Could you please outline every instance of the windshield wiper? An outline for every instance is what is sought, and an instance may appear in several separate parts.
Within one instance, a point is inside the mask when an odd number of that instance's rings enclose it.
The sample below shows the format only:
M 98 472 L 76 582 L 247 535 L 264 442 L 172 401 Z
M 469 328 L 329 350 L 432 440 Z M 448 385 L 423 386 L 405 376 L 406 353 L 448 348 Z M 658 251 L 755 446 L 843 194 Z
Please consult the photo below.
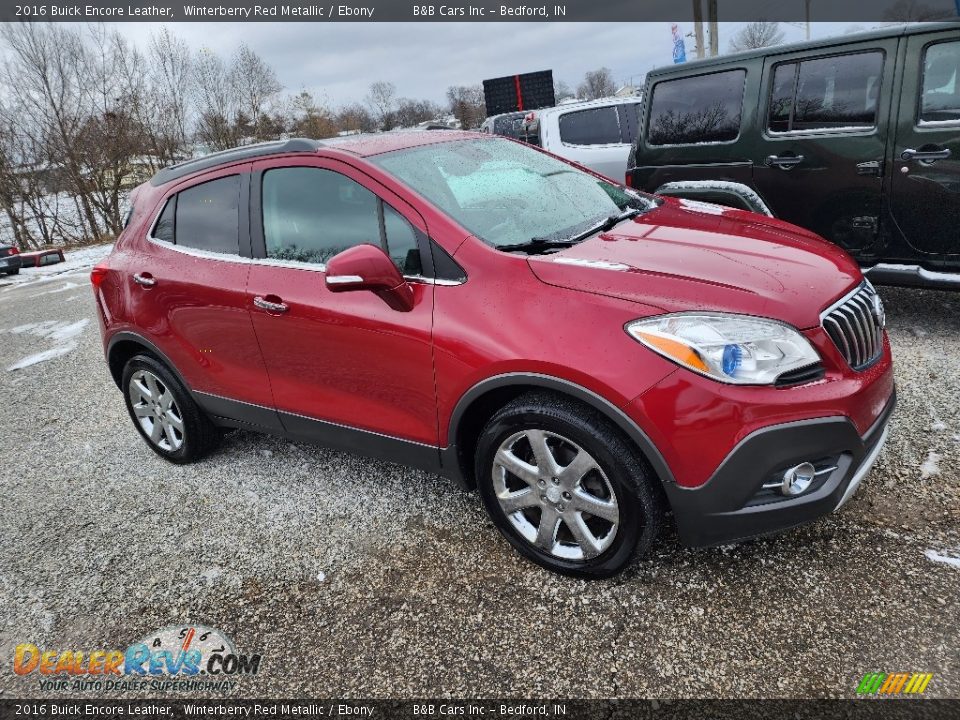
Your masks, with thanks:
M 630 208 L 622 212 L 611 214 L 601 222 L 569 238 L 561 239 L 552 239 L 544 237 L 533 237 L 528 242 L 497 246 L 498 250 L 507 251 L 525 250 L 535 252 L 549 249 L 569 247 L 596 233 L 606 231 L 611 229 L 621 222 L 640 214 L 642 210 L 638 208 Z

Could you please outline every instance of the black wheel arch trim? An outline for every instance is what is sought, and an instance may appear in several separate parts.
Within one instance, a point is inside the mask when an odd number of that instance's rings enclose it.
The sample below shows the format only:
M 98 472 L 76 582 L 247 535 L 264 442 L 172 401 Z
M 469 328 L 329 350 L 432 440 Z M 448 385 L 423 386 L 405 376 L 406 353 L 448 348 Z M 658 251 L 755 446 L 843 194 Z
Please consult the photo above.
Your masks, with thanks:
M 454 461 L 460 427 L 469 407 L 477 400 L 488 392 L 506 387 L 522 385 L 553 390 L 573 397 L 592 407 L 610 420 L 633 441 L 663 483 L 675 483 L 674 477 L 664 457 L 650 438 L 624 411 L 600 395 L 573 382 L 545 374 L 522 372 L 515 372 L 496 375 L 481 381 L 473 386 L 462 395 L 455 406 L 450 418 L 447 437 L 447 447 L 444 451 L 444 467 Z
M 113 370 L 110 364 L 111 355 L 115 346 L 121 342 L 132 342 L 141 345 L 165 364 L 167 368 L 188 391 L 192 393 L 192 389 L 179 372 L 176 367 L 164 353 L 151 341 L 139 334 L 129 331 L 120 331 L 111 336 L 106 349 L 106 358 L 108 362 L 108 367 L 115 382 L 121 390 L 119 377 L 113 375 Z

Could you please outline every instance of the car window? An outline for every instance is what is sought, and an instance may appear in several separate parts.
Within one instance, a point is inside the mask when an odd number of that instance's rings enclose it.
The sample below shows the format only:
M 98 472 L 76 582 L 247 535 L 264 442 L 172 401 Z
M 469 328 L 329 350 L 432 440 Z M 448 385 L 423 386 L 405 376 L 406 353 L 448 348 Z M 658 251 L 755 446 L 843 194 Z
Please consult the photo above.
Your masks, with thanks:
M 561 114 L 559 121 L 560 140 L 564 143 L 574 145 L 588 145 L 621 143 L 620 130 L 616 107 L 608 106 L 583 110 Z
M 654 87 L 650 102 L 649 125 L 647 131 L 648 144 L 654 145 L 694 144 L 735 140 L 739 133 L 744 86 L 746 74 L 743 69 L 722 72 L 659 82 Z
M 769 111 L 768 127 L 773 132 L 827 129 L 868 128 L 875 126 L 877 105 L 883 62 L 883 53 L 876 51 L 813 59 L 781 64 L 775 66 Z
M 403 275 L 422 275 L 422 268 L 418 245 L 416 232 L 412 225 L 388 204 L 383 203 L 384 227 L 387 243 L 388 253 Z
M 931 45 L 926 49 L 923 66 L 923 77 L 920 114 L 920 123 L 960 121 L 960 40 Z
M 621 135 L 621 142 L 627 144 L 632 144 L 636 139 L 638 128 L 638 118 L 639 104 L 635 103 L 618 104 L 617 106 Z
M 176 196 L 172 196 L 167 202 L 160 216 L 157 221 L 152 234 L 154 239 L 170 243 L 174 243 L 175 239 L 174 234 L 174 217 L 176 201 Z
M 262 190 L 263 224 L 267 258 L 323 264 L 335 255 L 351 247 L 366 243 L 382 246 L 376 195 L 344 175 L 325 169 L 310 167 L 290 167 L 269 170 L 264 174 Z
M 202 183 L 178 193 L 176 202 L 174 240 L 177 245 L 206 251 L 239 255 L 239 198 L 240 178 L 238 174 Z

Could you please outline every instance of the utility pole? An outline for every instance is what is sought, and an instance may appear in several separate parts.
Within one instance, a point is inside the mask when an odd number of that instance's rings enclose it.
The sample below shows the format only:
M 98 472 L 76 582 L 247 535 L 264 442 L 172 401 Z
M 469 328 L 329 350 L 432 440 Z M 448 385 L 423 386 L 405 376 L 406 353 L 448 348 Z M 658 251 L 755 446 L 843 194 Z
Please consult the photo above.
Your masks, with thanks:
M 703 19 L 701 0 L 693 0 L 693 12 L 696 49 L 698 59 L 704 58 L 704 42 Z
M 717 8 L 717 0 L 708 0 L 708 21 L 710 37 L 710 53 L 711 57 L 717 56 L 719 40 L 718 35 Z
M 810 12 L 811 0 L 805 0 L 805 24 L 806 40 L 810 41 Z M 960 5 L 958 5 L 958 9 L 960 9 Z

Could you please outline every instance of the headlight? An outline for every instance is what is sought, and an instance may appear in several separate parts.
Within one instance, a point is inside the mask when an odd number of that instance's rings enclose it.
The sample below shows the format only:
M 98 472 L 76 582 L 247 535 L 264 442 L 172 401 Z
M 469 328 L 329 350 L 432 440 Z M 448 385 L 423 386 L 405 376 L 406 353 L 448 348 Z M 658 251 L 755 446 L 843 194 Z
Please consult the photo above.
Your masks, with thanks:
M 820 356 L 807 340 L 793 327 L 777 321 L 740 315 L 713 313 L 679 313 L 653 317 L 632 322 L 625 327 L 628 334 L 657 353 L 689 369 L 724 383 L 762 385 L 774 384 L 781 374 L 820 362 Z

